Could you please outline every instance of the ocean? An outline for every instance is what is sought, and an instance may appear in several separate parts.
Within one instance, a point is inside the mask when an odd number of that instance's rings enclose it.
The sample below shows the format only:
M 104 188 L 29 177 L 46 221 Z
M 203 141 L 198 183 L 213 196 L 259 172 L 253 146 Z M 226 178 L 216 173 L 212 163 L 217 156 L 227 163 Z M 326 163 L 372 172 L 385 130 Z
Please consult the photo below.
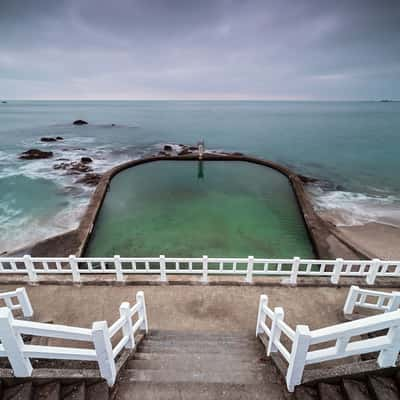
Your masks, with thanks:
M 400 161 L 399 157 L 400 139 L 400 102 L 280 102 L 258 101 L 10 101 L 0 104 L 0 253 L 31 245 L 37 241 L 75 228 L 94 188 L 75 183 L 79 176 L 66 174 L 65 170 L 52 168 L 63 159 L 73 161 L 87 155 L 94 160 L 92 167 L 95 172 L 102 172 L 121 162 L 157 152 L 167 143 L 195 144 L 203 138 L 207 149 L 243 152 L 281 163 L 302 174 L 320 179 L 320 183 L 309 188 L 315 206 L 319 212 L 334 213 L 341 225 L 357 225 L 375 221 L 400 226 Z M 32 148 L 54 151 L 54 158 L 27 162 L 18 159 L 19 153 Z M 64 140 L 53 143 L 42 143 L 40 138 L 45 136 L 62 136 Z M 73 126 L 72 121 L 82 118 L 90 123 L 85 126 Z

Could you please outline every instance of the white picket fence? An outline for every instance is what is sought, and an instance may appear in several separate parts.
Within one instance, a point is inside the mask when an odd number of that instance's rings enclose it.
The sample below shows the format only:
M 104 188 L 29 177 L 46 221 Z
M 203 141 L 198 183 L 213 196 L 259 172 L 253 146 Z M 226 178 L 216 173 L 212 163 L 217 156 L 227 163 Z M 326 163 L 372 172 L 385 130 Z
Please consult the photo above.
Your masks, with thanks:
M 374 352 L 380 352 L 377 361 L 380 368 L 395 366 L 400 349 L 400 309 L 373 316 L 314 330 L 310 330 L 307 325 L 297 325 L 294 331 L 284 320 L 284 311 L 280 306 L 273 309 L 268 307 L 268 297 L 264 294 L 260 298 L 256 332 L 257 336 L 264 333 L 269 337 L 267 352 L 268 356 L 275 352 L 279 352 L 288 364 L 286 376 L 286 383 L 289 391 L 293 392 L 296 386 L 301 384 L 304 368 L 308 365 Z M 364 339 L 358 336 L 386 329 L 388 329 L 387 333 L 382 336 Z M 287 337 L 286 341 L 281 339 L 282 333 Z M 311 349 L 315 345 L 319 345 L 319 349 Z M 291 343 L 289 347 L 283 343 Z
M 269 259 L 249 257 L 245 258 L 213 258 L 206 256 L 195 258 L 168 258 L 163 255 L 156 257 L 127 258 L 118 256 L 103 258 L 66 257 L 54 258 L 34 258 L 28 255 L 22 257 L 0 258 L 0 274 L 23 274 L 28 276 L 30 281 L 34 282 L 39 279 L 39 275 L 52 274 L 63 274 L 71 275 L 74 282 L 81 282 L 81 276 L 91 274 L 114 274 L 117 281 L 123 281 L 128 274 L 146 274 L 159 275 L 162 282 L 166 282 L 169 275 L 180 275 L 184 274 L 199 275 L 202 282 L 207 282 L 209 275 L 224 275 L 243 276 L 246 282 L 251 283 L 254 277 L 261 276 L 280 276 L 285 277 L 288 284 L 296 284 L 298 277 L 324 277 L 329 278 L 332 284 L 338 284 L 342 277 L 364 278 L 367 284 L 374 284 L 376 278 L 394 278 L 400 277 L 400 261 L 364 260 L 324 260 L 302 259 L 295 257 L 291 259 Z
M 342 313 L 350 315 L 353 313 L 355 307 L 363 308 L 383 312 L 390 312 L 399 309 L 400 305 L 400 292 L 396 291 L 390 292 L 376 291 L 368 289 L 363 289 L 357 286 L 351 286 Z
M 12 311 L 21 310 L 22 314 L 25 318 L 29 318 L 33 316 L 33 310 L 28 296 L 25 288 L 17 288 L 16 290 L 7 292 L 0 293 L 0 298 L 4 303 L 5 306 Z
M 136 304 L 131 307 L 128 302 L 122 303 L 119 310 L 120 316 L 109 328 L 106 321 L 94 321 L 91 329 L 62 325 L 43 323 L 14 319 L 12 312 L 15 307 L 0 307 L 0 357 L 7 357 L 16 377 L 30 377 L 33 369 L 30 358 L 49 359 L 94 361 L 98 363 L 100 374 L 110 386 L 114 384 L 117 372 L 115 360 L 124 348 L 133 349 L 135 345 L 135 333 L 141 330 L 148 332 L 148 326 L 144 293 L 139 291 L 136 295 Z M 63 347 L 24 344 L 23 335 L 30 335 L 61 339 L 67 341 L 79 341 L 86 342 L 93 348 Z M 122 338 L 113 346 L 113 339 L 119 331 Z M 132 321 L 137 318 L 136 322 Z

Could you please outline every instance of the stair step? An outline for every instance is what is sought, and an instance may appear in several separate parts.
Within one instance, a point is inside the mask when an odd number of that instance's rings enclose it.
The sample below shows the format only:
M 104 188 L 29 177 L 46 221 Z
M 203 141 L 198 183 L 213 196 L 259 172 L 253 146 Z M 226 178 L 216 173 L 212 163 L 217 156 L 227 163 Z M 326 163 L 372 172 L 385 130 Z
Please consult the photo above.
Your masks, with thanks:
M 32 393 L 32 382 L 27 382 L 15 385 L 14 385 L 10 387 L 4 388 L 2 400 L 30 400 Z
M 350 379 L 344 379 L 343 382 L 343 390 L 346 395 L 348 399 L 355 400 L 371 400 L 371 396 L 369 392 L 367 383 L 362 381 Z
M 342 392 L 341 387 L 340 385 L 323 383 L 319 383 L 318 386 L 318 391 L 320 400 L 346 400 L 345 396 Z
M 78 382 L 76 383 L 64 385 L 61 388 L 61 399 L 64 400 L 85 400 L 85 383 L 83 382 Z
M 283 400 L 282 389 L 279 384 L 265 386 L 265 384 L 256 385 L 226 384 L 182 383 L 163 383 L 143 382 L 127 383 L 121 382 L 117 395 L 116 400 L 132 400 L 136 399 L 145 400 L 220 400 Z
M 58 382 L 52 382 L 44 384 L 35 387 L 34 396 L 33 395 L 33 400 L 59 400 L 60 396 L 60 383 Z
M 370 390 L 373 394 L 377 400 L 398 400 L 400 397 L 400 393 L 397 387 L 395 380 L 389 377 L 377 376 L 369 376 L 368 381 Z
M 160 336 L 147 336 L 145 339 L 146 342 L 161 343 L 169 342 L 178 343 L 208 342 L 219 343 L 252 343 L 257 342 L 256 338 L 252 336 L 228 337 L 223 335 L 219 336 L 207 336 L 209 335 L 201 336 L 196 336 L 190 335 L 188 336 L 168 336 L 164 337 Z
M 210 332 L 206 331 L 200 332 L 176 331 L 170 330 L 163 331 L 155 330 L 151 330 L 146 337 L 151 338 L 157 339 L 159 338 L 163 339 L 174 338 L 188 339 L 188 340 L 208 338 L 213 339 L 225 338 L 234 340 L 244 338 L 248 338 L 252 339 L 254 337 L 248 334 L 244 334 L 241 332 L 236 333 L 232 332 L 228 333 L 224 332 Z
M 225 359 L 227 363 L 247 361 L 259 361 L 264 358 L 264 354 L 257 354 L 234 353 L 236 354 L 228 353 L 214 353 L 192 352 L 137 352 L 132 356 L 131 360 L 171 360 L 171 362 L 181 360 L 187 358 L 208 361 L 209 363 L 218 362 Z
M 264 382 L 265 378 L 263 371 L 259 370 L 251 371 L 253 370 L 231 371 L 223 370 L 218 372 L 214 371 L 187 371 L 165 370 L 124 370 L 121 374 L 120 381 L 125 383 L 130 382 L 143 382 L 166 383 L 194 382 L 199 383 L 225 383 L 248 384 L 260 384 Z
M 319 400 L 319 397 L 318 392 L 316 388 L 312 387 L 304 386 L 304 385 L 296 388 L 294 396 L 296 400 Z
M 160 369 L 167 369 L 179 371 L 185 370 L 196 371 L 204 370 L 209 371 L 219 371 L 227 369 L 233 371 L 248 370 L 265 368 L 265 363 L 256 358 L 254 361 L 243 361 L 227 362 L 226 357 L 221 357 L 217 359 L 211 357 L 207 359 L 190 355 L 184 357 L 176 358 L 172 359 L 164 358 L 150 359 L 130 359 L 126 365 L 125 369 L 137 369 L 144 370 L 151 369 L 155 370 Z
M 151 344 L 144 342 L 138 346 L 137 351 L 145 353 L 212 353 L 210 354 L 226 353 L 237 354 L 262 355 L 262 348 L 255 346 L 221 345 L 213 343 L 204 343 L 172 344 Z
M 86 385 L 86 396 L 85 400 L 108 400 L 110 396 L 109 395 L 110 391 L 108 386 L 106 382 L 104 381 L 100 381 L 102 382 L 97 382 L 90 385 Z

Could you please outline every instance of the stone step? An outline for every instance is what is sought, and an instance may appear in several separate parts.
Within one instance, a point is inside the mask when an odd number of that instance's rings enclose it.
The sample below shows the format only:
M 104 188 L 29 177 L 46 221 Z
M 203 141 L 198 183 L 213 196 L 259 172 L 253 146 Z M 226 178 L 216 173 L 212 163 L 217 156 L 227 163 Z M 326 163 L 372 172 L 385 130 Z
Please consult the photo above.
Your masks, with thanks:
M 108 400 L 110 397 L 110 390 L 106 382 L 105 381 L 101 381 L 88 385 L 87 383 L 86 385 L 86 389 L 85 400 Z
M 303 385 L 304 386 L 299 386 L 295 389 L 295 393 L 294 396 L 296 400 L 319 400 L 319 396 L 317 388 L 305 386 Z
M 116 400 L 133 400 L 137 399 L 144 400 L 219 400 L 283 400 L 281 385 L 278 384 L 265 386 L 265 384 L 251 385 L 234 384 L 230 383 L 229 384 L 179 383 L 169 383 L 137 382 L 131 383 L 121 382 L 117 393 Z
M 146 337 L 155 339 L 160 338 L 164 339 L 171 338 L 179 338 L 183 340 L 188 340 L 208 338 L 215 339 L 223 338 L 235 340 L 238 339 L 255 339 L 252 335 L 248 334 L 244 334 L 240 332 L 237 333 L 233 332 L 225 333 L 227 332 L 210 332 L 206 331 L 200 332 L 194 332 L 167 330 L 151 330 Z
M 43 384 L 35 387 L 34 393 L 33 400 L 59 400 L 60 398 L 61 386 L 59 382 L 51 382 L 49 383 Z
M 369 376 L 368 381 L 370 392 L 374 395 L 376 400 L 396 400 L 400 399 L 400 393 L 395 381 L 395 380 L 389 377 L 379 376 Z
M 265 364 L 259 360 L 249 361 L 243 361 L 227 362 L 226 357 L 220 357 L 216 359 L 198 357 L 188 354 L 183 357 L 169 359 L 171 358 L 144 359 L 133 359 L 129 360 L 124 369 L 130 369 L 145 370 L 150 369 L 154 370 L 161 369 L 168 369 L 178 371 L 219 371 L 229 369 L 227 370 L 236 371 L 260 369 L 265 369 Z
M 227 383 L 236 384 L 262 384 L 265 379 L 264 372 L 260 370 L 251 370 L 233 371 L 229 370 L 215 371 L 201 371 L 197 372 L 189 371 L 178 371 L 173 369 L 169 370 L 134 370 L 124 370 L 120 376 L 119 382 L 129 383 L 138 382 L 169 383 L 191 382 L 196 383 Z
M 264 356 L 262 354 L 226 353 L 212 353 L 194 352 L 190 353 L 186 352 L 159 352 L 155 353 L 149 352 L 136 352 L 130 360 L 157 360 L 169 362 L 178 362 L 183 359 L 188 357 L 194 359 L 209 363 L 225 361 L 227 365 L 238 362 L 258 362 L 264 360 Z
M 146 336 L 145 340 L 155 342 L 177 342 L 181 343 L 192 342 L 210 342 L 221 343 L 219 342 L 228 343 L 253 343 L 258 341 L 255 337 L 247 335 L 245 336 L 234 336 L 236 337 L 222 335 L 218 336 L 201 335 L 177 336 L 172 335 L 164 336 L 151 336 Z
M 362 381 L 351 379 L 345 379 L 342 381 L 343 387 L 343 391 L 348 399 L 355 400 L 369 400 L 373 399 L 369 391 L 367 383 Z
M 3 392 L 2 400 L 30 400 L 32 396 L 33 391 L 32 382 L 27 382 L 19 384 L 18 384 L 8 387 L 4 387 Z
M 85 382 L 81 381 L 79 382 L 70 384 L 62 385 L 61 388 L 61 394 L 60 399 L 63 400 L 85 400 L 85 394 L 86 390 L 85 386 Z
M 342 391 L 341 387 L 339 384 L 335 384 L 319 383 L 318 385 L 318 389 L 319 399 L 322 400 L 347 400 L 345 396 Z
M 222 353 L 239 354 L 258 355 L 262 356 L 263 354 L 262 348 L 255 346 L 248 346 L 242 345 L 238 346 L 234 345 L 221 345 L 213 343 L 195 343 L 197 342 L 189 343 L 175 344 L 161 343 L 157 344 L 153 343 L 149 343 L 145 341 L 138 346 L 137 351 L 145 353 L 208 353 L 215 354 Z

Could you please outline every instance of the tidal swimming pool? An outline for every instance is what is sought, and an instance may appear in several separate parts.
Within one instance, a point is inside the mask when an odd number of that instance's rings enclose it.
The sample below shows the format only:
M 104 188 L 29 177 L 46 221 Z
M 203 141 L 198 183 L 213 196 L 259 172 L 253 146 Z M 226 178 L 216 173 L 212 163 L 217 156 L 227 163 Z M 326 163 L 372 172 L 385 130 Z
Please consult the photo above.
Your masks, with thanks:
M 117 254 L 127 257 L 153 257 L 163 254 L 169 257 L 199 257 L 203 255 L 214 257 L 245 257 L 249 255 L 268 258 L 314 257 L 312 246 L 292 188 L 287 178 L 276 170 L 264 166 L 238 161 L 157 161 L 130 168 L 119 173 L 112 180 L 96 221 L 94 229 L 85 252 L 85 256 L 111 256 Z

